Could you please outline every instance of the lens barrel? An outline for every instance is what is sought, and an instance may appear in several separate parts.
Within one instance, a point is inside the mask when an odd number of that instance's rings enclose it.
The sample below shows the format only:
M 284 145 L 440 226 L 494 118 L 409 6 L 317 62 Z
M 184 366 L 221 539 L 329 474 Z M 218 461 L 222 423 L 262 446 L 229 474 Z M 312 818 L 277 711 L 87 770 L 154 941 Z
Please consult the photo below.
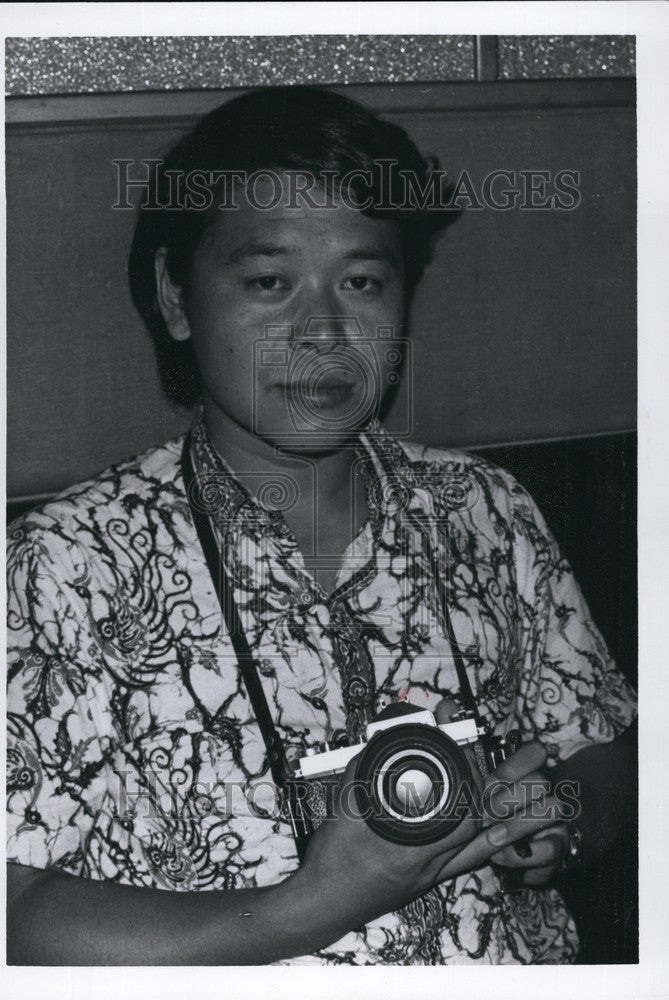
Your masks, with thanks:
M 419 846 L 435 842 L 455 831 L 467 814 L 468 791 L 473 788 L 473 778 L 469 762 L 458 744 L 437 727 L 407 723 L 374 735 L 358 758 L 355 775 L 355 802 L 371 828 L 385 840 L 399 844 Z

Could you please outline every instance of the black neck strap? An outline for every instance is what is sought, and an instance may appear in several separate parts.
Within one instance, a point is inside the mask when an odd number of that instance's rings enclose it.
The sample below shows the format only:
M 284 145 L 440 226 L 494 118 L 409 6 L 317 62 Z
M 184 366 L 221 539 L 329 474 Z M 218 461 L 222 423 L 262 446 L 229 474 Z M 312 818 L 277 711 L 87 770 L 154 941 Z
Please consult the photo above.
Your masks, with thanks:
M 472 713 L 477 722 L 481 722 L 477 704 L 474 698 L 460 647 L 455 636 L 449 608 L 448 597 L 442 574 L 439 569 L 437 557 L 426 530 L 420 526 L 425 554 L 432 571 L 432 576 L 435 581 L 438 591 L 444 629 L 452 652 L 454 666 L 457 674 L 462 704 L 465 709 Z
M 287 777 L 287 764 L 284 748 L 273 722 L 253 657 L 236 606 L 217 542 L 208 515 L 199 509 L 194 502 L 193 490 L 196 480 L 191 454 L 191 434 L 188 433 L 184 442 L 181 459 L 182 472 L 191 514 L 218 598 L 229 635 L 267 752 L 272 776 L 278 787 L 282 787 Z

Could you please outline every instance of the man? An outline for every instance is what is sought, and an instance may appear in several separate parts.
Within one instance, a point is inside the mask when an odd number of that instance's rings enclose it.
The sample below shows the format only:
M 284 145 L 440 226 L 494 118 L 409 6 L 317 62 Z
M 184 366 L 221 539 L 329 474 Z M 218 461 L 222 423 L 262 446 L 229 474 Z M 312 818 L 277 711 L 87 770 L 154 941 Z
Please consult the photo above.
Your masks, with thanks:
M 303 88 L 277 88 L 238 98 L 209 115 L 169 154 L 156 180 L 155 201 L 141 211 L 129 266 L 134 299 L 154 336 L 164 388 L 176 402 L 198 405 L 191 434 L 122 463 L 16 522 L 11 533 L 9 605 L 9 960 L 34 964 L 517 963 L 573 961 L 578 949 L 573 923 L 550 880 L 577 842 L 556 791 L 562 777 L 579 783 L 579 828 L 586 857 L 614 835 L 631 769 L 624 733 L 634 717 L 634 695 L 612 663 L 575 582 L 529 496 L 505 473 L 471 456 L 399 442 L 379 422 L 380 406 L 411 372 L 406 324 L 408 306 L 445 216 L 405 200 L 407 175 L 424 191 L 432 170 L 404 132 L 341 96 Z M 381 837 L 343 799 L 314 833 L 301 864 L 288 817 L 275 806 L 290 762 L 323 743 L 357 742 L 379 710 L 406 698 L 444 722 L 467 703 L 468 687 L 488 728 L 500 735 L 519 728 L 525 742 L 490 775 L 477 778 L 470 810 L 447 836 L 424 846 L 396 844 Z M 520 871 L 525 890 L 505 893 L 503 871 Z M 344 790 L 354 775 L 354 760 L 341 778 Z

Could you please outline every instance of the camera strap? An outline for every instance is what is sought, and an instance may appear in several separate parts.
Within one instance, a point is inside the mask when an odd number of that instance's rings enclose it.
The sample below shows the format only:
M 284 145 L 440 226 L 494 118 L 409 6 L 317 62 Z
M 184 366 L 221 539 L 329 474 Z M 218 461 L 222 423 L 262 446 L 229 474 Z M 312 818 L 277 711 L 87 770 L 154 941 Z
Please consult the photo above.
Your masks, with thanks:
M 445 636 L 449 644 L 458 681 L 463 708 L 473 714 L 477 722 L 481 720 L 466 670 L 462 653 L 454 632 L 449 606 L 448 596 L 435 551 L 427 530 L 418 517 L 409 515 L 409 520 L 418 533 L 421 540 L 425 560 L 429 566 L 431 575 L 437 589 Z
M 269 764 L 273 779 L 278 788 L 283 788 L 287 774 L 287 763 L 283 744 L 273 722 L 254 659 L 235 604 L 232 591 L 209 516 L 194 503 L 194 486 L 197 481 L 191 455 L 191 434 L 189 431 L 184 442 L 181 458 L 181 467 L 191 514 L 205 558 L 219 601 L 229 635 L 258 725 L 268 754 Z
M 435 575 L 436 583 L 439 593 L 445 633 L 449 643 L 458 680 L 463 707 L 474 714 L 475 718 L 479 721 L 479 714 L 477 704 L 474 697 L 466 670 L 462 653 L 455 636 L 443 580 L 435 568 Z

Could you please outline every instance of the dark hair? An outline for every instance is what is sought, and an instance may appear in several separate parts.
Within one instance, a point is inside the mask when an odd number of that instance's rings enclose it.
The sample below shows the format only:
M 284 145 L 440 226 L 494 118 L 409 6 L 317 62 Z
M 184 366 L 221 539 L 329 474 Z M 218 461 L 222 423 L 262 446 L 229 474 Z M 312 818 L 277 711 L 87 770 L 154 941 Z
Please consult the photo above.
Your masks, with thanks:
M 153 176 L 151 198 L 140 207 L 128 265 L 132 299 L 153 337 L 163 390 L 173 402 L 190 407 L 199 397 L 200 382 L 191 341 L 175 341 L 169 334 L 157 303 L 154 258 L 157 248 L 166 247 L 166 265 L 171 278 L 186 296 L 195 251 L 212 220 L 212 211 L 193 208 L 168 208 L 171 199 L 170 172 L 180 178 L 198 172 L 223 171 L 298 170 L 307 174 L 344 176 L 351 171 L 370 171 L 374 182 L 363 193 L 372 196 L 373 207 L 360 209 L 366 215 L 398 222 L 404 254 L 406 288 L 409 299 L 430 258 L 437 234 L 454 219 L 454 211 L 436 211 L 420 206 L 408 206 L 393 186 L 401 180 L 401 173 L 411 173 L 424 191 L 438 166 L 436 159 L 423 157 L 404 129 L 377 116 L 358 103 L 337 93 L 311 87 L 296 86 L 261 89 L 235 98 L 206 115 L 166 156 Z M 377 164 L 392 162 L 390 190 L 379 191 L 381 180 Z

